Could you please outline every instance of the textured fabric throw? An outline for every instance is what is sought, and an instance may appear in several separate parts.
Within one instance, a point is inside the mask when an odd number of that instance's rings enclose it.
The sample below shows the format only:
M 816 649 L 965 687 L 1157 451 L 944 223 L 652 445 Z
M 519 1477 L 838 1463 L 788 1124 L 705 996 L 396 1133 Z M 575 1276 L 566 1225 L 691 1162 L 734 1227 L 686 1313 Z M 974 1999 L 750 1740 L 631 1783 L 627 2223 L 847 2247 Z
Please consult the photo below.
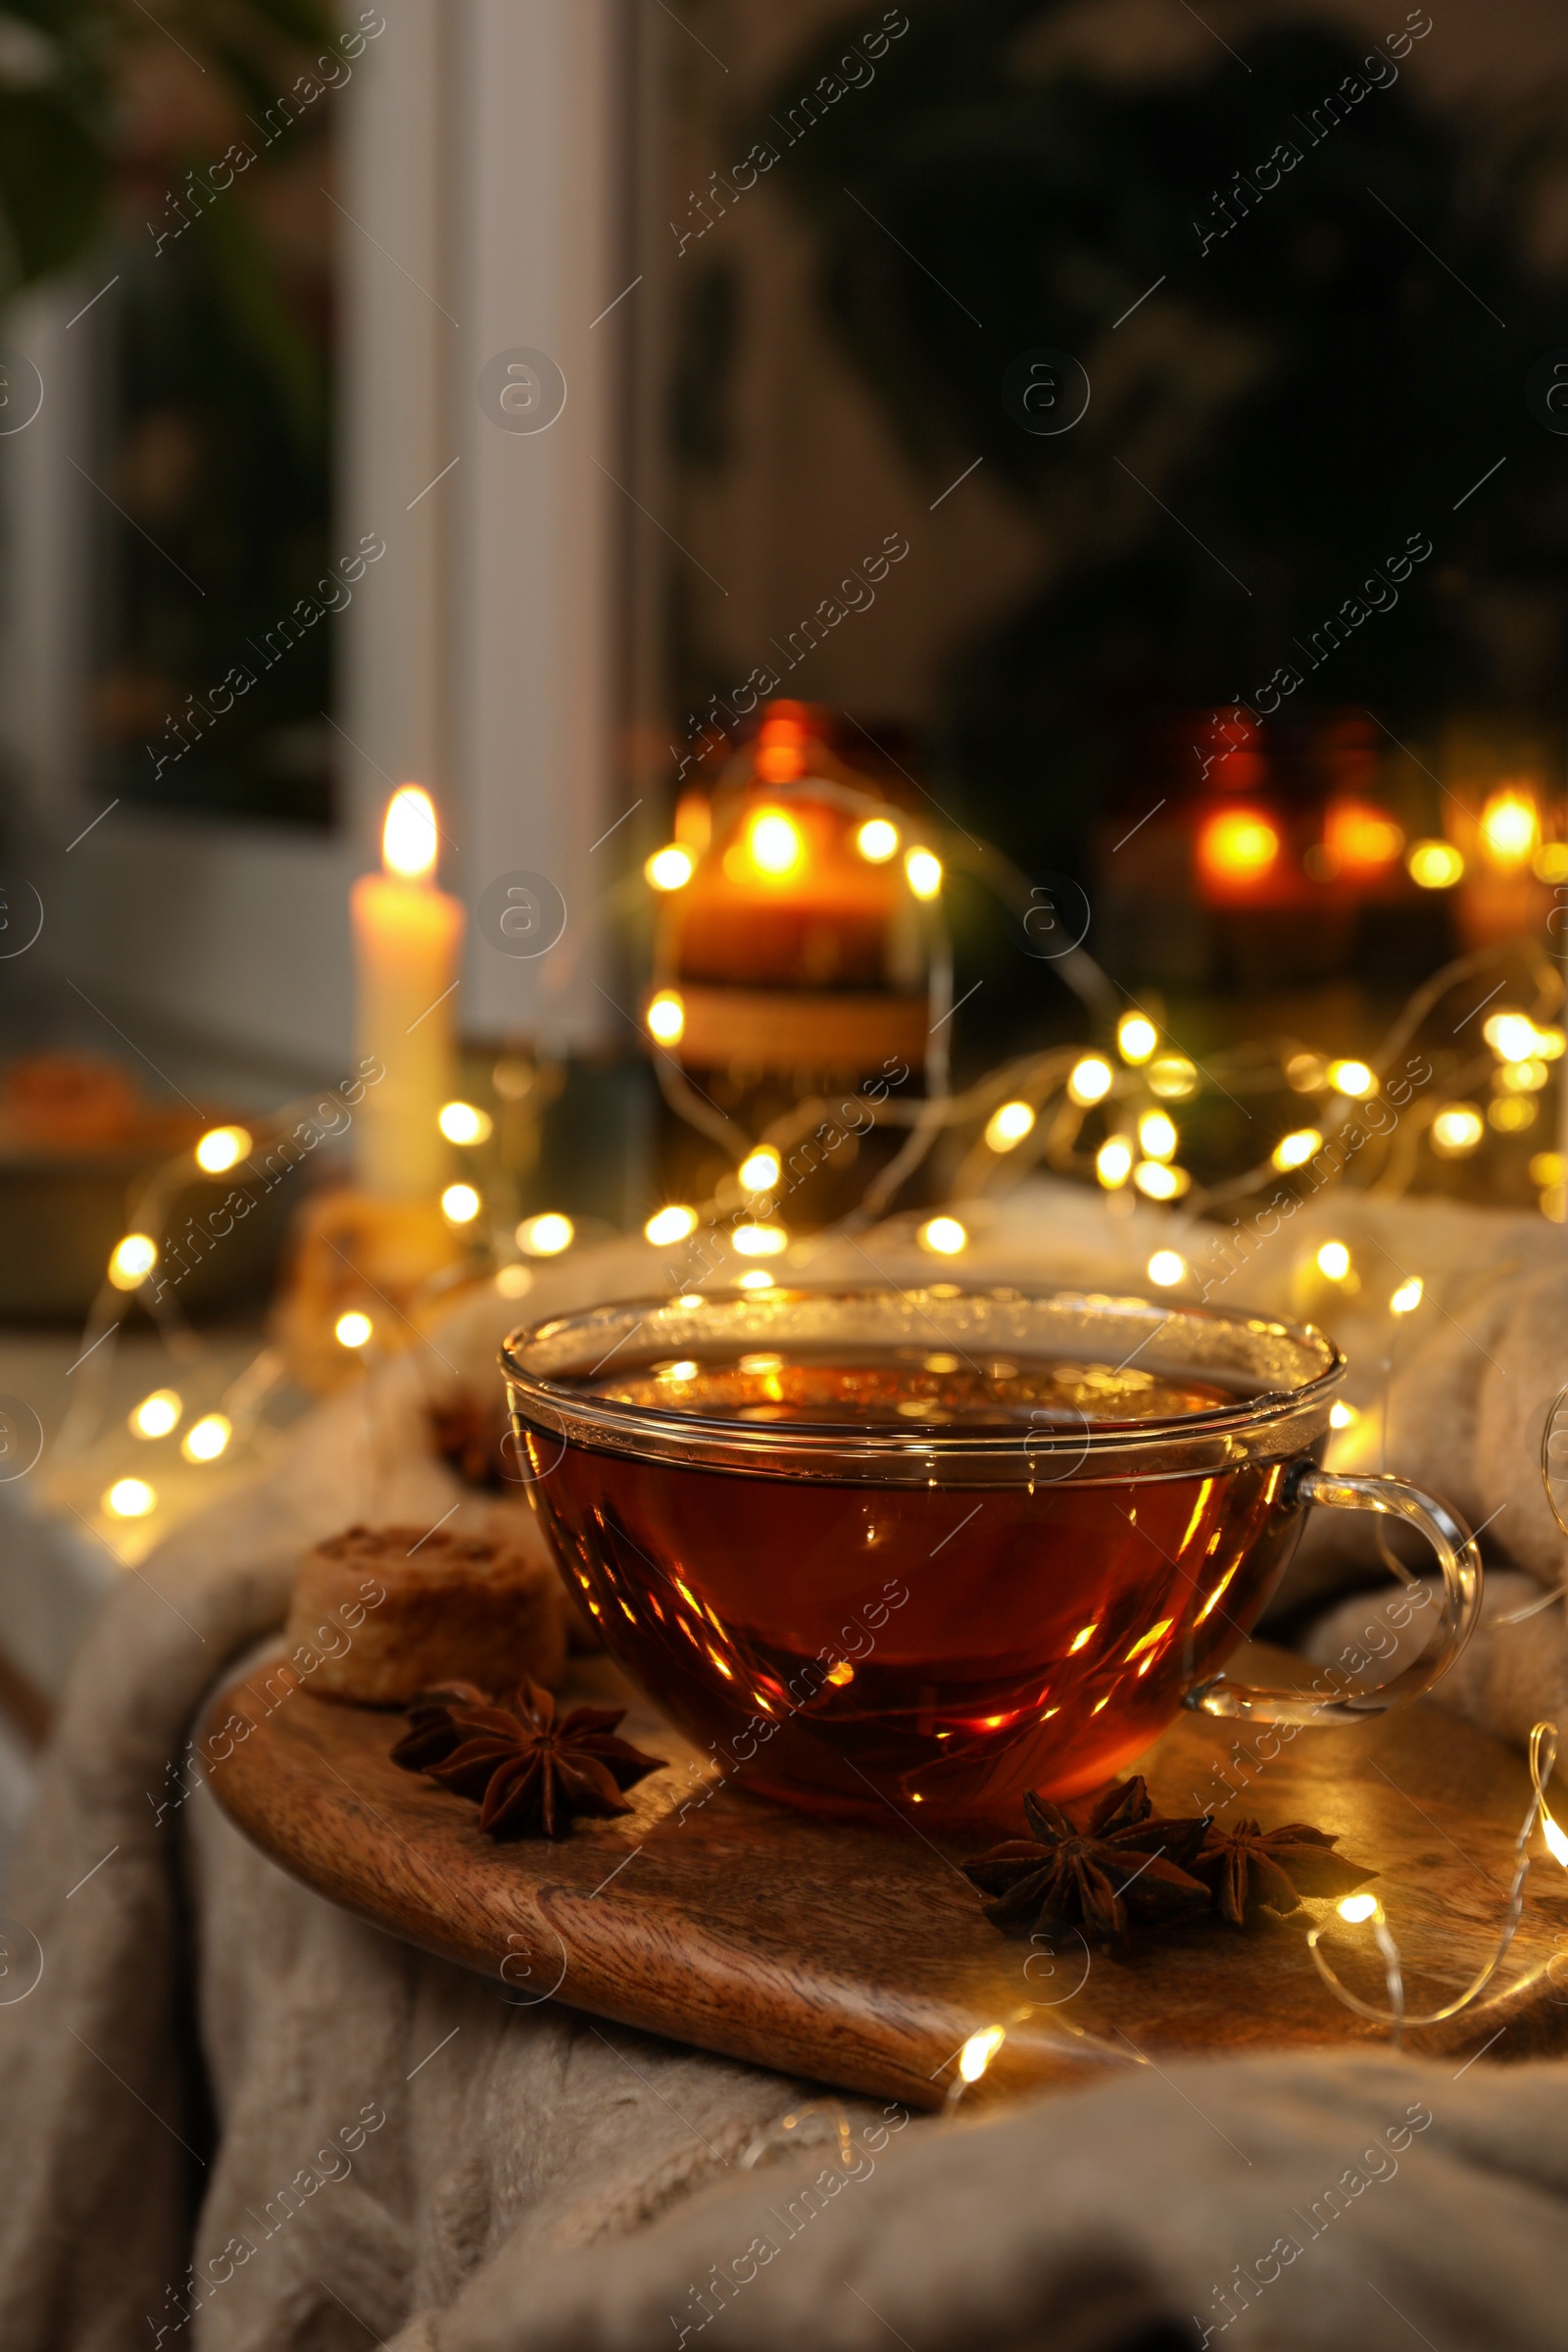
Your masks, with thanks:
M 440 1359 L 404 1357 L 311 1416 L 259 1486 L 172 1541 L 117 1592 L 76 1666 L 9 1903 L 0 1992 L 0 2118 L 10 2176 L 0 2207 L 0 2343 L 7 2352 L 645 2352 L 708 2341 L 743 2352 L 862 2352 L 903 2343 L 907 2352 L 1137 2352 L 1228 2339 L 1294 2352 L 1562 2352 L 1568 2321 L 1568 2064 L 1259 2057 L 1127 2068 L 1086 2089 L 951 2123 L 828 2093 L 498 1987 L 378 1934 L 288 1879 L 231 1829 L 185 1758 L 202 1696 L 282 1620 L 298 1550 L 354 1521 L 476 1524 L 491 1505 L 461 1491 L 428 1443 L 426 1397 L 454 1367 L 483 1392 L 514 1304 L 485 1295 L 437 1335 Z M 1446 1493 L 1478 1522 L 1496 1511 L 1494 1620 L 1549 1593 L 1565 1562 L 1535 1465 L 1543 1410 L 1567 1375 L 1568 1255 L 1540 1221 L 1340 1200 L 1334 1230 L 1422 1270 L 1436 1312 L 1355 1372 L 1363 1405 L 1388 1392 L 1388 1464 Z M 978 1239 L 968 1277 L 1137 1290 L 1152 1231 L 1041 1186 Z M 1483 1631 L 1446 1695 L 1506 1740 L 1556 1712 L 1568 1742 L 1568 1650 L 1559 1599 L 1523 1625 Z M 656 1252 L 624 1243 L 537 1278 L 528 1317 L 666 1287 Z M 1292 1588 L 1360 1615 L 1381 1602 L 1367 1555 L 1322 1544 Z M 1295 1312 L 1289 1263 L 1265 1250 L 1216 1298 Z M 870 1238 L 880 1276 L 910 1282 L 917 1253 Z M 859 1253 L 823 1249 L 809 1273 L 870 1279 Z M 43 1971 L 18 1997 L 34 1947 Z

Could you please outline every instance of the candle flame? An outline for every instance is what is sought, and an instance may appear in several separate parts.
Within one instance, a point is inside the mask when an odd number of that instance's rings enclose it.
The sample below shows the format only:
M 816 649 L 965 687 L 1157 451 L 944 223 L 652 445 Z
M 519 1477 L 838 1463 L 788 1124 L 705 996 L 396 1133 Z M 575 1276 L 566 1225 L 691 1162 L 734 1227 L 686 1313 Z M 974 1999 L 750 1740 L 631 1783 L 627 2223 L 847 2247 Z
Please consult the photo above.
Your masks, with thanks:
M 405 785 L 394 794 L 388 806 L 383 829 L 382 846 L 383 862 L 387 872 L 409 880 L 422 880 L 433 874 L 438 855 L 438 836 L 434 808 L 428 794 L 421 787 Z
M 1281 838 L 1275 826 L 1259 810 L 1235 808 L 1218 813 L 1207 820 L 1199 839 L 1198 860 L 1213 880 L 1246 884 L 1263 877 L 1274 865 L 1281 851 Z

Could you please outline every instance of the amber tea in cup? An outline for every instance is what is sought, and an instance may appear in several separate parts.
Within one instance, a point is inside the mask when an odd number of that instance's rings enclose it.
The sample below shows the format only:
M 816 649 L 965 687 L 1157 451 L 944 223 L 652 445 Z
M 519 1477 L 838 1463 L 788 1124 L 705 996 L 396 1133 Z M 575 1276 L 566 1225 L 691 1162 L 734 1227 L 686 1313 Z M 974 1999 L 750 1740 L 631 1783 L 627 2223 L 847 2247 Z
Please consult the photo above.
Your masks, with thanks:
M 944 1289 L 923 1293 L 770 1293 L 599 1309 L 515 1336 L 503 1354 L 523 1474 L 564 1571 L 597 1620 L 608 1647 L 725 1772 L 759 1794 L 849 1817 L 918 1808 L 932 1822 L 1009 1818 L 1027 1787 L 1065 1797 L 1104 1783 L 1152 1742 L 1184 1705 L 1302 1721 L 1380 1708 L 1428 1686 L 1455 1653 L 1474 1614 L 1476 1572 L 1466 1534 L 1442 1506 L 1395 1480 L 1328 1478 L 1319 1468 L 1344 1361 L 1323 1335 L 1266 1319 L 1127 1298 Z M 1378 1693 L 1262 1693 L 1226 1683 L 1218 1671 L 1259 1619 L 1311 1501 L 1393 1510 L 1424 1529 L 1442 1558 L 1448 1587 L 1445 1646 Z

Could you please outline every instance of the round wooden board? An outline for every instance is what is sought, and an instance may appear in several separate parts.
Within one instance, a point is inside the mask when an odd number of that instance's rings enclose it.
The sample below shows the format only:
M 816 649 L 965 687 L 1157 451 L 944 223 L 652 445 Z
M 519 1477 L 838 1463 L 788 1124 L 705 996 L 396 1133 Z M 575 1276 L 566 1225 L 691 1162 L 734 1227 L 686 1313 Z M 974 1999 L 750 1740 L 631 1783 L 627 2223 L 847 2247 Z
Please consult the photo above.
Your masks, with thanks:
M 555 1998 L 603 2017 L 784 2072 L 926 2107 L 941 2104 L 964 2039 L 993 2023 L 1008 2032 L 974 2098 L 1085 2082 L 1106 2066 L 1203 2052 L 1382 2045 L 1387 2035 L 1338 2003 L 1318 1980 L 1303 1936 L 1328 1905 L 1239 1935 L 1214 1920 L 1093 1951 L 1080 1939 L 1009 1941 L 990 1927 L 955 1862 L 967 1846 L 930 1838 L 890 1809 L 886 1829 L 841 1826 L 791 1813 L 706 1777 L 696 1750 L 603 1660 L 578 1669 L 568 1697 L 628 1706 L 625 1734 L 671 1765 L 634 1790 L 626 1818 L 576 1826 L 565 1840 L 494 1843 L 477 1831 L 477 1807 L 390 1763 L 402 1717 L 317 1699 L 280 1662 L 256 1666 L 212 1704 L 199 1742 L 212 1789 L 240 1828 L 286 1871 L 388 1933 L 505 1983 L 519 2003 Z M 1280 1735 L 1186 1716 L 1142 1762 L 1160 1812 L 1315 1824 L 1340 1835 L 1342 1851 L 1370 1868 L 1402 1953 L 1410 2013 L 1441 2007 L 1477 1972 L 1495 1944 L 1530 1786 L 1522 1761 L 1457 1717 L 1425 1703 L 1363 1727 Z M 1511 2059 L 1568 2048 L 1568 1964 L 1553 1952 L 1568 1953 L 1568 1882 L 1543 1852 L 1527 1886 L 1525 1917 L 1493 1997 L 1407 2041 L 1412 2048 Z M 1385 1981 L 1369 1932 L 1335 1927 L 1339 1971 L 1381 2007 Z

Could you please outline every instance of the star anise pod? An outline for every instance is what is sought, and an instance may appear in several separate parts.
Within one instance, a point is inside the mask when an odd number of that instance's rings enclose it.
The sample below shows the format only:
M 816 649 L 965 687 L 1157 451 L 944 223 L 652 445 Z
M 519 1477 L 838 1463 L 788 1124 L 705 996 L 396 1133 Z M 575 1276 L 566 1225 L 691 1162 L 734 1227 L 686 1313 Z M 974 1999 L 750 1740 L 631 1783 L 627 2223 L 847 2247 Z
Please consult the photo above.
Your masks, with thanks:
M 422 1690 L 407 1709 L 408 1729 L 391 1751 L 391 1761 L 406 1769 L 417 1772 L 448 1757 L 461 1737 L 451 1715 L 454 1705 L 489 1705 L 489 1694 L 471 1683 L 456 1681 Z
M 612 1816 L 630 1811 L 620 1794 L 665 1763 L 613 1736 L 625 1710 L 579 1707 L 559 1720 L 555 1697 L 526 1678 L 512 1700 L 445 1701 L 440 1707 L 452 1729 L 445 1752 L 426 1761 L 397 1754 L 397 1759 L 448 1788 L 480 1802 L 479 1828 L 495 1838 L 566 1835 L 573 1815 Z M 446 1735 L 433 1707 L 398 1747 L 409 1748 L 420 1738 L 427 1743 Z
M 1210 1889 L 1214 1907 L 1227 1923 L 1238 1929 L 1264 1909 L 1288 1917 L 1299 1909 L 1301 1895 L 1340 1897 L 1376 1876 L 1332 1850 L 1337 1838 L 1300 1822 L 1262 1832 L 1256 1820 L 1247 1819 L 1225 1832 L 1209 1821 L 1201 1849 L 1189 1867 Z
M 1080 1928 L 1106 1941 L 1123 1936 L 1130 1918 L 1151 1922 L 1184 1918 L 1207 1908 L 1206 1890 L 1189 1872 L 1204 1834 L 1204 1820 L 1155 1817 L 1143 1777 L 1137 1776 L 1102 1794 L 1081 1827 L 1068 1812 L 1030 1790 L 1023 1801 L 1034 1838 L 1008 1840 L 960 1866 L 973 1885 L 990 1898 L 981 1907 L 997 1927 L 1008 1933 L 1054 1932 Z

